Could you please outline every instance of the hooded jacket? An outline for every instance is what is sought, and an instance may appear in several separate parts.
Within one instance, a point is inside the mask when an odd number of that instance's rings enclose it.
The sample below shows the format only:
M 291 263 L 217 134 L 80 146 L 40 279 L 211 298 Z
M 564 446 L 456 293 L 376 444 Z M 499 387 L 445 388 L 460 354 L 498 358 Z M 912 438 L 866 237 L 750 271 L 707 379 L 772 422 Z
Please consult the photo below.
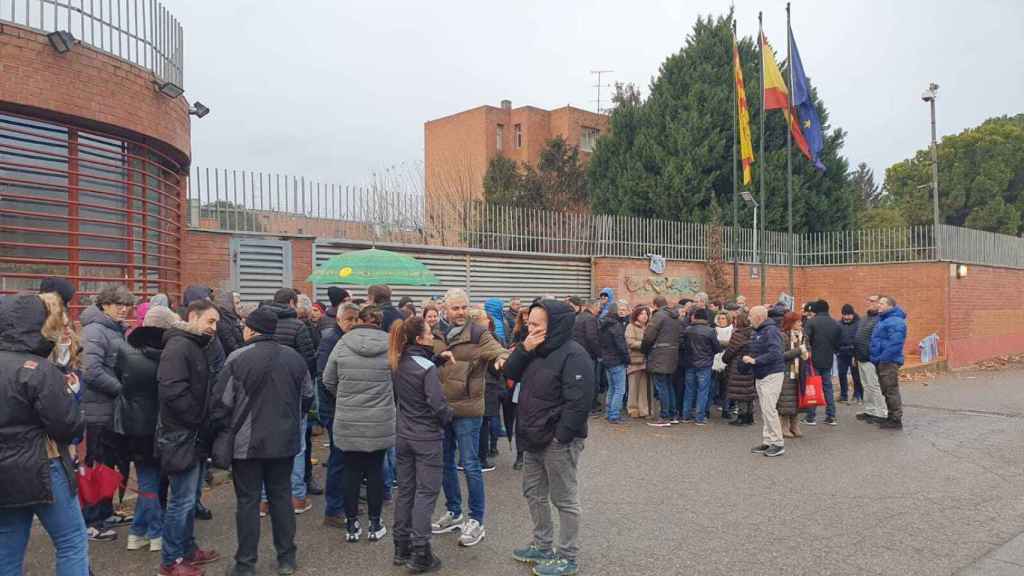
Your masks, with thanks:
M 333 431 L 335 446 L 344 451 L 369 452 L 391 448 L 395 443 L 396 410 L 393 387 L 387 354 L 389 346 L 388 334 L 379 328 L 359 325 L 344 335 L 331 353 L 323 374 L 323 381 L 326 389 L 335 399 L 336 406 Z
M 35 294 L 5 297 L 0 305 L 0 479 L 0 509 L 54 503 L 47 445 L 48 437 L 56 444 L 72 493 L 76 486 L 66 446 L 84 431 L 84 418 L 75 396 L 66 385 L 63 373 L 47 359 L 54 344 L 42 336 L 41 331 L 47 315 L 45 304 Z
M 855 344 L 860 322 L 860 317 L 854 313 L 853 321 L 849 322 L 842 320 L 838 321 L 839 331 L 839 338 L 837 350 L 837 354 L 847 356 L 853 356 L 855 352 Z
M 485 303 L 484 308 L 494 325 L 494 331 L 498 340 L 503 346 L 508 345 L 511 334 L 511 327 L 507 326 L 506 323 L 502 301 L 497 298 L 490 298 Z
M 879 320 L 877 312 L 873 311 L 869 311 L 865 317 L 860 320 L 855 338 L 854 347 L 855 356 L 859 362 L 871 362 L 871 338 Z
M 397 437 L 413 441 L 431 441 L 440 442 L 444 437 L 444 430 L 455 414 L 444 396 L 437 367 L 435 361 L 444 359 L 434 357 L 433 350 L 417 345 L 408 347 L 402 355 L 397 368 L 392 374 L 397 405 Z
M 157 372 L 159 384 L 159 419 L 156 433 L 158 446 L 162 440 L 169 441 L 182 437 L 183 433 L 199 432 L 201 444 L 208 446 L 208 418 L 211 406 L 211 392 L 212 384 L 205 350 L 213 337 L 205 334 L 197 334 L 178 327 L 166 330 L 163 337 L 164 348 L 162 352 Z
M 543 452 L 553 440 L 565 444 L 577 438 L 586 438 L 588 433 L 588 419 L 595 392 L 595 369 L 590 356 L 572 337 L 575 318 L 572 308 L 567 304 L 552 300 L 544 300 L 530 307 L 541 307 L 548 313 L 548 326 L 545 341 L 532 351 L 526 351 L 521 343 L 504 364 L 505 377 L 521 383 L 516 430 L 517 445 L 531 452 Z
M 220 342 L 225 357 L 244 345 L 241 323 L 234 306 L 234 295 L 230 292 L 222 292 L 216 297 L 215 304 L 220 315 L 217 325 L 217 337 Z
M 258 335 L 229 356 L 217 381 L 212 419 L 220 427 L 231 429 L 238 424 L 238 430 L 234 437 L 233 460 L 290 458 L 299 453 L 300 443 L 296 432 L 299 428 L 301 417 L 313 400 L 313 384 L 304 360 L 293 350 L 276 342 L 272 336 Z M 249 409 L 244 421 L 240 421 L 242 413 L 254 398 L 255 402 Z
M 445 351 L 451 351 L 455 358 L 455 362 L 447 362 L 440 366 L 440 378 L 445 395 L 454 412 L 456 417 L 481 417 L 485 414 L 486 374 L 488 367 L 500 358 L 507 358 L 509 353 L 488 330 L 468 320 L 465 325 L 453 327 L 443 338 L 434 340 L 434 351 L 437 355 Z
M 751 342 L 749 355 L 755 359 L 752 371 L 756 379 L 763 379 L 773 374 L 785 372 L 784 350 L 783 337 L 774 320 L 769 318 L 756 328 Z
M 313 339 L 309 329 L 305 323 L 299 319 L 295 310 L 286 305 L 276 303 L 264 304 L 278 315 L 278 322 L 274 337 L 276 341 L 295 350 L 304 360 L 311 375 L 316 373 L 316 354 L 317 350 L 314 346 Z
M 599 314 L 599 318 L 603 319 L 608 315 L 609 309 L 610 304 L 615 302 L 615 297 L 614 290 L 609 287 L 605 287 L 600 292 L 600 296 L 607 297 L 607 302 L 603 303 Z
M 156 327 L 138 327 L 129 334 L 126 346 L 121 347 L 117 362 L 117 373 L 122 385 L 122 397 L 124 403 L 118 433 L 130 437 L 147 437 L 151 440 L 155 433 L 157 419 L 159 411 L 159 388 L 157 374 L 164 345 L 163 340 L 165 329 Z
M 82 360 L 82 401 L 87 423 L 108 427 L 113 425 L 114 400 L 121 392 L 121 384 L 116 375 L 116 365 L 120 348 L 125 345 L 124 327 L 96 306 L 89 306 L 81 315 L 82 328 L 81 339 L 83 349 Z
M 600 329 L 599 336 L 601 347 L 601 357 L 603 365 L 608 368 L 630 364 L 630 355 L 625 336 L 625 325 L 618 317 L 609 314 L 600 320 Z
M 871 346 L 870 361 L 877 366 L 881 364 L 896 364 L 902 366 L 904 362 L 904 347 L 907 333 L 906 314 L 900 307 L 896 306 L 879 315 L 879 321 L 871 337 Z
M 682 325 L 679 320 L 679 314 L 666 305 L 656 311 L 645 329 L 642 346 L 644 351 L 648 356 L 647 367 L 648 371 L 655 374 L 673 374 L 678 366 L 679 362 L 680 339 L 682 331 Z
M 600 329 L 599 321 L 589 309 L 585 309 L 575 316 L 572 335 L 576 342 L 580 344 L 594 360 L 598 359 L 601 354 L 601 348 L 599 335 Z

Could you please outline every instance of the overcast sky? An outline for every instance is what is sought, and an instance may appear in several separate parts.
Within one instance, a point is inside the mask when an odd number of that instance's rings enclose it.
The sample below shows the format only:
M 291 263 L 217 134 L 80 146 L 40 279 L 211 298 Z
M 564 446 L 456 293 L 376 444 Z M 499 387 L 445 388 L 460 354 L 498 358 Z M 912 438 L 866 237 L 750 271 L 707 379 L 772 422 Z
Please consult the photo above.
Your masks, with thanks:
M 185 27 L 185 96 L 213 108 L 206 118 L 192 121 L 193 165 L 285 173 L 349 185 L 366 181 L 372 171 L 395 165 L 417 166 L 423 159 L 423 122 L 463 110 L 509 98 L 514 105 L 595 107 L 592 69 L 614 69 L 608 81 L 636 82 L 646 92 L 663 59 L 679 50 L 698 15 L 727 13 L 730 4 L 726 0 L 641 2 L 585 1 L 525 1 L 359 2 L 319 0 L 161 0 Z M 928 145 L 930 127 L 927 106 L 919 96 L 931 80 L 939 84 L 938 129 L 940 136 L 957 133 L 992 116 L 1024 112 L 1024 51 L 1019 40 L 1024 24 L 1024 2 L 985 0 L 966 2 L 907 1 L 793 2 L 793 29 L 807 73 L 830 111 L 832 124 L 849 132 L 844 152 L 852 167 L 864 160 L 874 169 L 880 184 L 886 167 Z M 764 10 L 766 35 L 783 56 L 785 43 L 785 1 L 738 0 L 736 10 L 740 35 L 756 35 L 758 9 Z

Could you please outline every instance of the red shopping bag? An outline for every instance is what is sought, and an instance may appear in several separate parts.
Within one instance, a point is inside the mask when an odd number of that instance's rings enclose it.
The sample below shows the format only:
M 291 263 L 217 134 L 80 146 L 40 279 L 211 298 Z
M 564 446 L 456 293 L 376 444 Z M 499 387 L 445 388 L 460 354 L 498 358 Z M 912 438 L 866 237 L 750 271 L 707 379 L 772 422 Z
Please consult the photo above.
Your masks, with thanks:
M 808 374 L 805 380 L 804 391 L 800 396 L 799 401 L 799 406 L 801 409 L 821 406 L 826 403 L 824 395 L 822 378 L 814 369 L 812 364 L 808 362 Z
M 78 476 L 78 494 L 80 502 L 84 507 L 93 506 L 105 500 L 113 499 L 124 479 L 121 473 L 107 466 L 100 464 L 96 464 L 91 467 L 83 467 Z

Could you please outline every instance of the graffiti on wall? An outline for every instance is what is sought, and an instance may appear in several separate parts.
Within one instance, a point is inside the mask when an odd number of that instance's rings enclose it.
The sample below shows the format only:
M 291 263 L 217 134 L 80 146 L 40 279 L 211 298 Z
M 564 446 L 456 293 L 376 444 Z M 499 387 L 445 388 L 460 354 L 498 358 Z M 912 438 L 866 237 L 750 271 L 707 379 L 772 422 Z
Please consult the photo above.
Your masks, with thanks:
M 667 294 L 695 294 L 702 291 L 704 286 L 703 278 L 696 275 L 680 276 L 676 277 L 658 276 L 626 275 L 625 284 L 628 293 L 637 296 L 653 296 Z

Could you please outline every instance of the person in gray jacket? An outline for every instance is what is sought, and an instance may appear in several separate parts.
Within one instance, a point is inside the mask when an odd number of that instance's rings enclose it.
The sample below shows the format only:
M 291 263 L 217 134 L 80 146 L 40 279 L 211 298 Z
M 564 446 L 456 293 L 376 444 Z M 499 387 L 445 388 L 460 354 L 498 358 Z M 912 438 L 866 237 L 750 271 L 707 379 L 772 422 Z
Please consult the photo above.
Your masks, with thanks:
M 451 350 L 435 356 L 433 352 L 433 333 L 423 317 L 413 317 L 395 323 L 390 334 L 389 365 L 392 370 L 398 409 L 397 434 L 397 476 L 399 489 L 394 512 L 394 565 L 405 565 L 416 574 L 440 569 L 441 561 L 433 553 L 430 545 L 431 533 L 431 518 L 442 483 L 443 471 L 443 445 L 445 428 L 455 415 L 443 393 L 437 365 L 455 359 Z
M 856 419 L 870 423 L 880 423 L 888 419 L 888 410 L 883 396 L 878 378 L 876 366 L 871 363 L 870 352 L 870 344 L 873 333 L 879 321 L 878 309 L 879 303 L 879 295 L 870 295 L 867 300 L 866 316 L 860 321 L 854 343 L 854 353 L 864 390 L 864 411 L 856 414 Z
M 293 459 L 300 451 L 300 440 L 295 431 L 299 428 L 302 414 L 307 412 L 313 401 L 313 386 L 305 361 L 296 351 L 275 341 L 274 336 L 278 322 L 277 313 L 263 306 L 247 317 L 243 333 L 244 345 L 230 354 L 218 378 L 217 388 L 214 394 L 216 403 L 212 419 L 223 426 L 225 444 L 231 455 L 232 478 L 237 499 L 236 530 L 238 544 L 234 564 L 228 571 L 229 576 L 248 576 L 255 573 L 260 532 L 259 509 L 261 488 L 265 487 L 269 503 L 269 510 L 280 575 L 294 574 L 296 568 L 295 517 L 290 500 Z
M 123 285 L 109 285 L 102 288 L 94 299 L 94 304 L 83 311 L 80 319 L 83 325 L 81 339 L 83 348 L 82 363 L 82 406 L 85 412 L 86 430 L 86 448 L 85 465 L 90 466 L 99 463 L 113 468 L 124 460 L 125 448 L 122 437 L 113 431 L 114 404 L 122 388 L 116 372 L 117 360 L 121 347 L 126 346 L 123 323 L 135 302 L 133 295 Z M 86 507 L 83 511 L 88 526 L 90 539 L 96 541 L 111 541 L 117 537 L 110 527 L 131 523 L 132 516 L 115 515 L 112 500 L 106 500 L 94 506 Z M 127 478 L 128 470 L 121 470 Z
M 367 485 L 367 504 L 370 523 L 368 533 L 369 541 L 378 541 L 387 534 L 381 522 L 384 489 L 383 462 L 386 450 L 395 445 L 396 410 L 387 353 L 389 345 L 388 334 L 381 329 L 384 314 L 378 306 L 370 305 L 360 311 L 357 325 L 342 337 L 332 352 L 323 373 L 323 382 L 328 393 L 335 397 L 334 439 L 336 447 L 343 452 L 345 463 L 342 480 L 346 521 L 346 540 L 356 543 L 362 533 L 357 517 L 360 487 L 365 478 Z

